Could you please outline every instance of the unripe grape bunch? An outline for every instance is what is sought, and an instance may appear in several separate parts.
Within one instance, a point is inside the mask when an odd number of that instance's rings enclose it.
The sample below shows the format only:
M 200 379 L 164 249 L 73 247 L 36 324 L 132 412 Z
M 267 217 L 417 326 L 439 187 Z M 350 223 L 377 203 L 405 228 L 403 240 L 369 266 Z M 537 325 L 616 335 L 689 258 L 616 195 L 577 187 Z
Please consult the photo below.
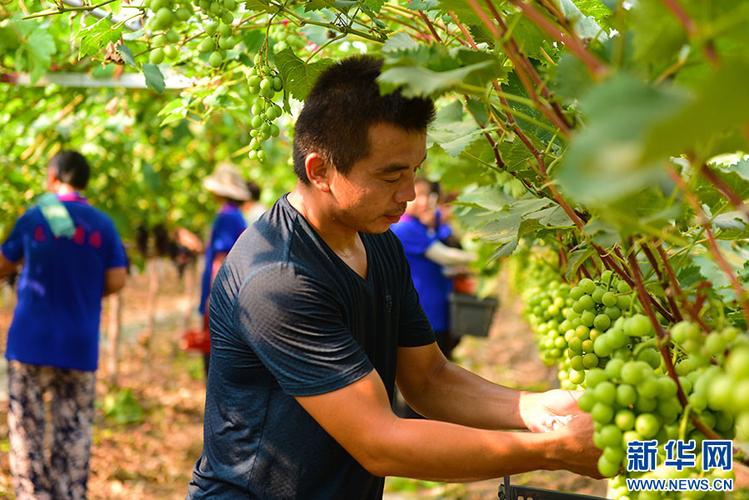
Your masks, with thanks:
M 257 54 L 254 60 L 255 64 L 247 78 L 247 83 L 250 95 L 251 124 L 249 150 L 248 156 L 252 159 L 257 159 L 261 162 L 265 160 L 265 152 L 262 148 L 264 141 L 279 135 L 280 129 L 274 121 L 283 114 L 283 109 L 272 100 L 277 93 L 283 91 L 283 82 L 277 71 L 266 64 L 261 54 Z
M 725 439 L 735 438 L 738 442 L 749 442 L 749 336 L 730 325 L 706 334 L 698 324 L 683 321 L 672 326 L 668 336 L 672 343 L 666 345 L 688 405 L 685 409 L 679 400 L 676 381 L 669 375 L 659 349 L 659 344 L 649 318 L 641 313 L 641 307 L 630 287 L 605 270 L 597 279 L 583 279 L 571 286 L 560 279 L 561 271 L 542 259 L 530 255 L 521 267 L 523 278 L 515 281 L 525 286 L 522 296 L 527 305 L 525 312 L 534 332 L 544 361 L 558 367 L 561 388 L 585 388 L 578 402 L 582 410 L 590 413 L 595 425 L 594 444 L 603 451 L 597 466 L 601 474 L 612 479 L 610 493 L 619 500 L 652 498 L 651 492 L 629 492 L 624 481 L 625 477 L 675 478 L 680 477 L 727 477 L 730 473 L 713 470 L 708 473 L 695 469 L 679 471 L 661 466 L 647 473 L 626 472 L 628 442 L 657 439 L 660 465 L 667 455 L 664 446 L 670 440 L 695 440 L 698 449 L 705 436 L 693 425 L 692 416 Z M 693 498 L 711 498 L 709 493 L 695 492 Z

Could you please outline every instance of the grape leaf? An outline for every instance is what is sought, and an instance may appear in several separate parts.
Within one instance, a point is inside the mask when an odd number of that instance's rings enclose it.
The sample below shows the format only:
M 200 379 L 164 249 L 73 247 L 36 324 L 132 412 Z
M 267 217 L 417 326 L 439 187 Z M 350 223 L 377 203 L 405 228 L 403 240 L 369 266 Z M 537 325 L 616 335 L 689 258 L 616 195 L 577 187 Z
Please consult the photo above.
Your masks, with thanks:
M 107 45 L 120 39 L 123 30 L 122 26 L 115 27 L 108 16 L 97 21 L 91 25 L 82 29 L 78 32 L 79 42 L 79 59 L 102 52 Z
M 690 265 L 681 269 L 680 269 L 677 275 L 677 279 L 682 288 L 686 289 L 691 287 L 704 279 L 700 271 L 699 266 L 695 265 Z
M 620 74 L 590 91 L 581 101 L 580 105 L 587 117 L 587 126 L 575 136 L 556 175 L 563 190 L 574 199 L 583 203 L 595 205 L 605 205 L 656 183 L 665 175 L 658 161 L 642 161 L 642 139 L 651 126 L 674 112 L 685 98 L 677 93 L 648 85 L 628 75 Z
M 493 62 L 484 61 L 461 68 L 445 71 L 434 71 L 430 69 L 418 66 L 401 66 L 385 69 L 378 78 L 381 90 L 385 93 L 390 93 L 400 88 L 402 95 L 408 98 L 419 97 L 430 97 L 434 98 L 460 86 L 472 73 L 489 68 Z
M 292 50 L 287 48 L 275 55 L 275 59 L 282 78 L 286 87 L 293 97 L 303 102 L 319 75 L 329 66 L 334 62 L 329 59 L 322 59 L 310 64 L 303 61 L 294 54 Z
M 414 39 L 404 32 L 398 32 L 391 36 L 384 44 L 381 50 L 384 54 L 395 53 L 393 52 L 418 50 L 420 46 Z
M 36 81 L 44 75 L 51 65 L 51 58 L 57 51 L 53 37 L 44 29 L 39 27 L 31 33 L 26 42 L 20 49 L 25 53 L 26 59 L 26 68 L 30 71 L 30 76 L 32 83 Z
M 154 89 L 156 92 L 161 93 L 165 90 L 165 83 L 164 78 L 161 72 L 157 66 L 153 64 L 143 64 L 143 73 L 145 77 L 146 85 L 150 88 Z
M 131 66 L 135 67 L 137 66 L 132 53 L 128 46 L 124 42 L 116 45 L 116 50 L 122 57 L 125 63 Z
M 746 89 L 749 79 L 749 60 L 743 59 L 725 60 L 719 69 L 711 75 L 697 91 L 695 96 L 687 101 L 680 107 L 653 126 L 648 132 L 643 156 L 645 161 L 683 153 L 687 150 L 702 150 L 702 158 L 706 159 L 717 154 L 733 151 L 716 151 L 711 144 L 713 137 L 736 128 L 746 126 L 749 107 L 749 94 Z

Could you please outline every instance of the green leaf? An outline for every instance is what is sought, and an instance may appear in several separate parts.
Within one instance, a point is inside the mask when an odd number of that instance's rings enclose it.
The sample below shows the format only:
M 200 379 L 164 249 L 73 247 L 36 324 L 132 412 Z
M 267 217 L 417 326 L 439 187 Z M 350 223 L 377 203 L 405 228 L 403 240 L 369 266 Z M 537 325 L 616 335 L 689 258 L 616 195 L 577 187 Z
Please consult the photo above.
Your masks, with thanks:
M 54 39 L 45 29 L 40 27 L 31 33 L 27 41 L 27 54 L 31 80 L 34 82 L 44 75 L 51 65 L 51 56 L 57 52 Z
M 565 271 L 565 277 L 568 282 L 573 282 L 577 280 L 577 272 L 581 265 L 594 255 L 597 252 L 591 247 L 585 247 L 583 248 L 579 248 L 571 252 L 568 256 L 567 267 Z
M 660 162 L 646 162 L 642 160 L 643 137 L 651 125 L 668 116 L 683 103 L 684 96 L 648 85 L 630 76 L 621 74 L 596 87 L 582 99 L 580 106 L 586 116 L 587 126 L 575 136 L 556 175 L 563 190 L 578 202 L 594 205 L 605 205 L 659 182 L 665 175 Z
M 79 41 L 80 45 L 79 50 L 79 60 L 85 57 L 103 52 L 107 45 L 120 39 L 123 30 L 122 26 L 118 27 L 114 27 L 109 16 L 101 19 L 89 26 L 81 29 L 78 33 Z
M 595 39 L 603 41 L 609 38 L 595 17 L 584 14 L 577 4 L 570 0 L 560 0 L 559 3 L 562 13 L 572 24 L 574 30 L 577 35 L 584 39 Z M 610 14 L 611 12 L 607 7 L 599 2 L 595 2 L 588 0 L 586 5 L 600 14 L 602 12 Z
M 160 125 L 161 126 L 167 125 L 167 124 L 179 121 L 183 119 L 187 116 L 188 108 L 182 98 L 180 97 L 169 102 L 157 115 L 164 117 Z
M 728 173 L 734 173 L 744 180 L 749 182 L 749 159 L 743 159 L 733 164 L 719 164 L 715 167 L 723 172 Z
M 697 91 L 696 95 L 680 108 L 657 124 L 649 131 L 644 156 L 646 160 L 683 153 L 690 150 L 702 151 L 701 158 L 705 159 L 725 151 L 715 151 L 710 143 L 714 137 L 734 129 L 740 129 L 746 125 L 749 111 L 749 93 L 746 88 L 749 77 L 749 60 L 735 60 L 724 60 L 719 69 L 711 75 Z
M 132 53 L 126 44 L 124 42 L 116 45 L 116 50 L 122 57 L 125 63 L 136 68 L 137 66 Z
M 722 299 L 726 301 L 734 301 L 736 297 L 729 280 L 720 267 L 710 258 L 705 255 L 698 255 L 692 259 L 698 267 L 701 275 L 706 279 L 711 282 L 713 291 Z
M 700 271 L 699 266 L 693 264 L 682 268 L 678 272 L 677 279 L 682 288 L 687 289 L 698 283 L 704 279 Z
M 408 98 L 421 97 L 429 97 L 434 98 L 460 86 L 471 73 L 487 68 L 491 64 L 489 60 L 462 68 L 440 72 L 417 66 L 408 66 L 394 67 L 384 70 L 378 78 L 381 90 L 386 94 L 400 89 L 403 96 Z
M 456 157 L 468 146 L 482 136 L 484 131 L 479 127 L 473 119 L 464 115 L 461 103 L 455 100 L 452 104 L 442 107 L 438 113 L 435 120 L 430 127 L 428 131 L 428 148 L 437 143 L 449 156 Z
M 585 94 L 593 84 L 592 77 L 584 64 L 576 57 L 568 53 L 564 53 L 559 60 L 557 65 L 550 70 L 553 77 L 552 86 L 555 95 L 563 99 L 567 103 L 572 103 Z
M 364 0 L 364 5 L 374 12 L 379 13 L 384 5 L 385 4 L 385 0 Z
M 630 10 L 631 16 L 631 31 L 633 35 L 634 53 L 635 60 L 647 66 L 654 66 L 658 69 L 667 67 L 676 60 L 678 52 L 688 41 L 687 35 L 676 18 L 664 5 L 661 0 L 638 0 Z
M 161 93 L 165 90 L 165 83 L 164 78 L 160 70 L 157 65 L 151 64 L 143 64 L 143 73 L 145 77 L 146 85 L 150 88 L 154 89 L 156 92 Z
M 489 211 L 497 212 L 505 209 L 514 200 L 506 194 L 497 186 L 484 186 L 462 193 L 456 201 L 456 205 L 471 206 Z
M 411 51 L 419 49 L 419 44 L 405 32 L 398 32 L 391 36 L 385 43 L 382 48 L 382 52 L 385 54 L 402 51 Z
M 584 233 L 590 237 L 593 242 L 605 248 L 608 248 L 621 243 L 620 235 L 616 229 L 599 218 L 594 217 L 586 223 L 583 229 Z
M 440 4 L 439 0 L 409 0 L 407 5 L 409 9 L 413 10 L 422 11 L 433 10 L 437 8 Z
M 252 11 L 269 12 L 273 13 L 279 10 L 278 8 L 270 4 L 270 2 L 262 0 L 245 0 L 244 3 L 247 10 Z M 314 3 L 313 1 L 308 3 Z
M 10 26 L 0 26 L 0 49 L 4 52 L 10 52 L 16 50 L 20 44 L 20 40 L 15 30 Z
M 293 97 L 300 101 L 304 100 L 319 76 L 325 69 L 334 62 L 329 59 L 322 59 L 310 64 L 306 63 L 294 54 L 292 50 L 287 48 L 275 55 L 275 59 L 282 78 L 286 87 Z

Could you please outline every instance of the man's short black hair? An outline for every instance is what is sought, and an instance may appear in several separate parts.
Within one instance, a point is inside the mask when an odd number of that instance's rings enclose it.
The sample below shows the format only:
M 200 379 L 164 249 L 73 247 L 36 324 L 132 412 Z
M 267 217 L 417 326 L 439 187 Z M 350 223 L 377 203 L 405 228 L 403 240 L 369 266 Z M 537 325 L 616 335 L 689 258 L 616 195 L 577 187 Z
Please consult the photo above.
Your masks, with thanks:
M 88 183 L 90 175 L 90 166 L 84 157 L 79 152 L 68 150 L 62 150 L 53 157 L 49 163 L 49 168 L 54 170 L 55 175 L 57 179 L 64 183 L 69 184 L 73 187 L 80 190 L 85 189 Z
M 253 201 L 259 201 L 261 194 L 261 189 L 258 184 L 252 181 L 247 181 L 246 184 L 248 191 L 250 195 L 250 199 Z
M 368 131 L 373 124 L 388 123 L 409 131 L 425 131 L 434 116 L 434 104 L 429 98 L 405 98 L 398 91 L 382 96 L 376 80 L 380 73 L 384 61 L 372 56 L 355 56 L 339 62 L 326 69 L 320 76 L 305 101 L 303 109 L 295 125 L 294 152 L 294 167 L 297 178 L 308 184 L 305 166 L 305 157 L 311 152 L 316 152 L 341 173 L 346 174 L 354 163 L 369 154 Z

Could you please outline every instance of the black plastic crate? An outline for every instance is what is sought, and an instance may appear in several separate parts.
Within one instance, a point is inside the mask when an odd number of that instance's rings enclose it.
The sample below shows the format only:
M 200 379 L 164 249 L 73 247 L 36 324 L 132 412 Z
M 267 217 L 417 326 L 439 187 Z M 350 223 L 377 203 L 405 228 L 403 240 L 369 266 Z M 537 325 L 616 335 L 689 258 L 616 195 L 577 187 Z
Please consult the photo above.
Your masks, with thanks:
M 602 497 L 563 492 L 517 485 L 511 485 L 510 476 L 505 476 L 503 483 L 500 484 L 498 496 L 500 500 L 606 500 Z
M 484 337 L 488 336 L 489 331 L 494 314 L 498 306 L 498 300 L 495 298 L 488 298 L 480 299 L 473 295 L 453 293 L 449 297 L 450 307 L 450 313 L 451 333 L 457 337 L 465 335 Z

